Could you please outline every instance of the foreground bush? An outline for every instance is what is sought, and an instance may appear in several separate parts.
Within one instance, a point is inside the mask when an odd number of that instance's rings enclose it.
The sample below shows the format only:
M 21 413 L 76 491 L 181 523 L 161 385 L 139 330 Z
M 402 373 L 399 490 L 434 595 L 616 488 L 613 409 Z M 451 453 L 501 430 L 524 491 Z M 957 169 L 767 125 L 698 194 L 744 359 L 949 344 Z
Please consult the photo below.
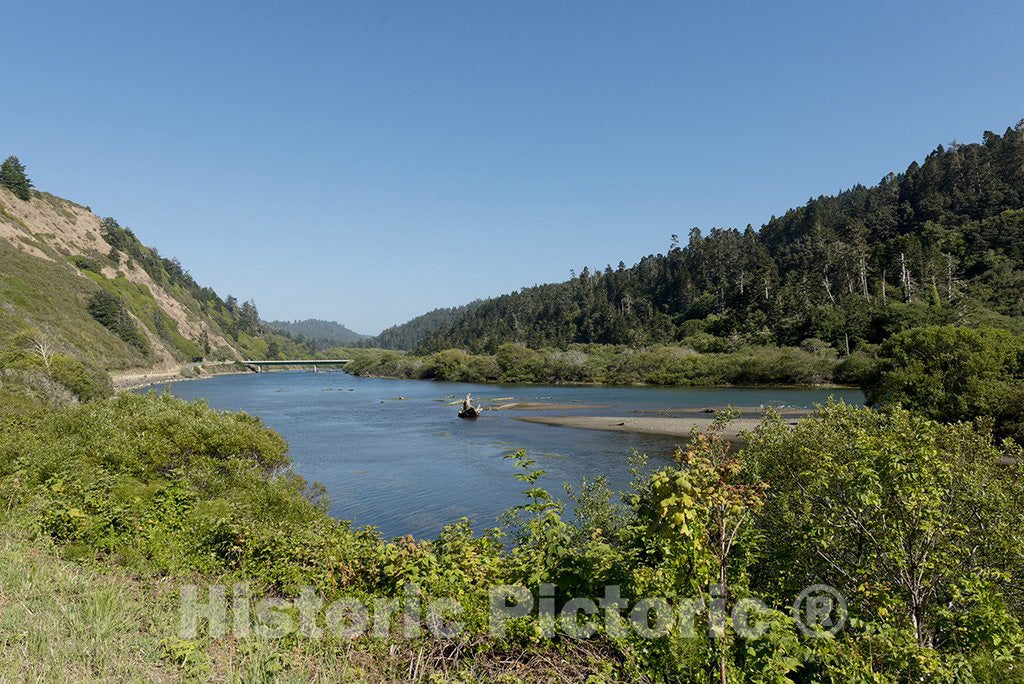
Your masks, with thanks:
M 1024 338 L 1000 329 L 931 326 L 911 329 L 893 336 L 882 345 L 877 366 L 866 378 L 865 393 L 869 404 L 884 407 L 901 405 L 935 420 L 950 422 L 984 417 L 993 418 L 996 435 L 1013 437 L 1024 444 Z
M 54 350 L 45 336 L 32 328 L 22 328 L 4 339 L 0 345 L 0 414 L 22 412 L 30 409 L 55 408 L 71 403 L 106 398 L 113 394 L 111 379 L 105 371 L 92 364 Z
M 756 515 L 755 527 L 766 542 L 751 567 L 752 584 L 763 596 L 790 597 L 809 584 L 824 583 L 839 589 L 849 603 L 853 630 L 841 643 L 876 672 L 903 667 L 912 680 L 957 679 L 980 662 L 1002 664 L 1019 676 L 1024 649 L 1021 619 L 1024 614 L 1024 594 L 1018 582 L 1024 571 L 1024 541 L 1019 534 L 1024 524 L 1024 452 L 1014 444 L 1001 444 L 969 423 L 943 425 L 901 409 L 884 413 L 833 405 L 791 431 L 778 422 L 768 422 L 753 434 L 744 456 L 759 480 L 769 483 L 772 492 Z
M 0 468 L 13 497 L 37 513 L 41 531 L 67 544 L 71 552 L 88 556 L 103 555 L 130 566 L 159 573 L 190 572 L 238 573 L 261 583 L 268 590 L 282 590 L 304 581 L 320 584 L 331 571 L 344 577 L 344 554 L 360 554 L 369 535 L 351 533 L 346 525 L 332 521 L 316 503 L 318 491 L 290 472 L 285 442 L 255 418 L 242 414 L 216 413 L 200 403 L 190 404 L 165 396 L 123 394 L 113 399 L 42 416 L 4 422 L 0 436 Z

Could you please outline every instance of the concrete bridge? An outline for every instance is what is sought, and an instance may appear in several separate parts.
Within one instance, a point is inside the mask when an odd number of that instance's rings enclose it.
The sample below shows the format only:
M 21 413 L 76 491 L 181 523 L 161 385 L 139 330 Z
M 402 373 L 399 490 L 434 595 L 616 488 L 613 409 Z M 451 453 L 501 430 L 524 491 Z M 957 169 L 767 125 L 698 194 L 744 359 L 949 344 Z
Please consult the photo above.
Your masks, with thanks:
M 243 360 L 242 363 L 248 366 L 258 373 L 268 371 L 271 367 L 296 366 L 312 367 L 313 372 L 318 372 L 318 366 L 335 366 L 344 365 L 351 361 L 351 359 L 298 359 L 296 360 Z

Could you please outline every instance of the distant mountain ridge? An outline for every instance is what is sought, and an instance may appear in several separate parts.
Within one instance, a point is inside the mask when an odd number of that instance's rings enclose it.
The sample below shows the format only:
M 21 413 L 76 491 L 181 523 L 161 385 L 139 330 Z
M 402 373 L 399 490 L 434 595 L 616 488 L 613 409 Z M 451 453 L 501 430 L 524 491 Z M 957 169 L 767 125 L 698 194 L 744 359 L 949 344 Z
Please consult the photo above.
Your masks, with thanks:
M 270 328 L 283 331 L 309 340 L 325 342 L 330 344 L 345 345 L 354 344 L 370 337 L 356 332 L 337 322 L 319 319 L 311 318 L 310 319 L 290 321 L 271 321 L 267 323 Z
M 363 345 L 396 350 L 410 350 L 415 348 L 421 343 L 447 331 L 460 317 L 482 304 L 484 300 L 479 300 L 458 307 L 438 308 L 418 316 L 404 323 L 392 326 L 384 330 L 375 337 L 365 340 Z

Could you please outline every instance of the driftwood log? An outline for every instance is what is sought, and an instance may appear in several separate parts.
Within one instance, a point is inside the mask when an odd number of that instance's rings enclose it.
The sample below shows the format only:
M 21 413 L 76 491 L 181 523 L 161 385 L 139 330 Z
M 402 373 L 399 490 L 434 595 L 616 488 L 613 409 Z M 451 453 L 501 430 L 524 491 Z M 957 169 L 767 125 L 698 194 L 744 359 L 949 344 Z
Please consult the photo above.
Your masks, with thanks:
M 458 418 L 471 419 L 475 419 L 479 416 L 481 409 L 472 405 L 472 401 L 471 394 L 467 393 L 465 400 L 463 401 L 462 408 L 458 414 Z

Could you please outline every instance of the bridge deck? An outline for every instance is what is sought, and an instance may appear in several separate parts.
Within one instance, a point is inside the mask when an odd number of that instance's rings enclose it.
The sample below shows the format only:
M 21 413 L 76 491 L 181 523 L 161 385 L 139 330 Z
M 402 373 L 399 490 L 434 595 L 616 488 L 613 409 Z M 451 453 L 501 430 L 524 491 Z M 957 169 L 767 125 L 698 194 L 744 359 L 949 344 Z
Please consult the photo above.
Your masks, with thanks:
M 298 359 L 296 360 L 243 360 L 242 363 L 249 365 L 324 365 L 348 363 L 352 359 Z

